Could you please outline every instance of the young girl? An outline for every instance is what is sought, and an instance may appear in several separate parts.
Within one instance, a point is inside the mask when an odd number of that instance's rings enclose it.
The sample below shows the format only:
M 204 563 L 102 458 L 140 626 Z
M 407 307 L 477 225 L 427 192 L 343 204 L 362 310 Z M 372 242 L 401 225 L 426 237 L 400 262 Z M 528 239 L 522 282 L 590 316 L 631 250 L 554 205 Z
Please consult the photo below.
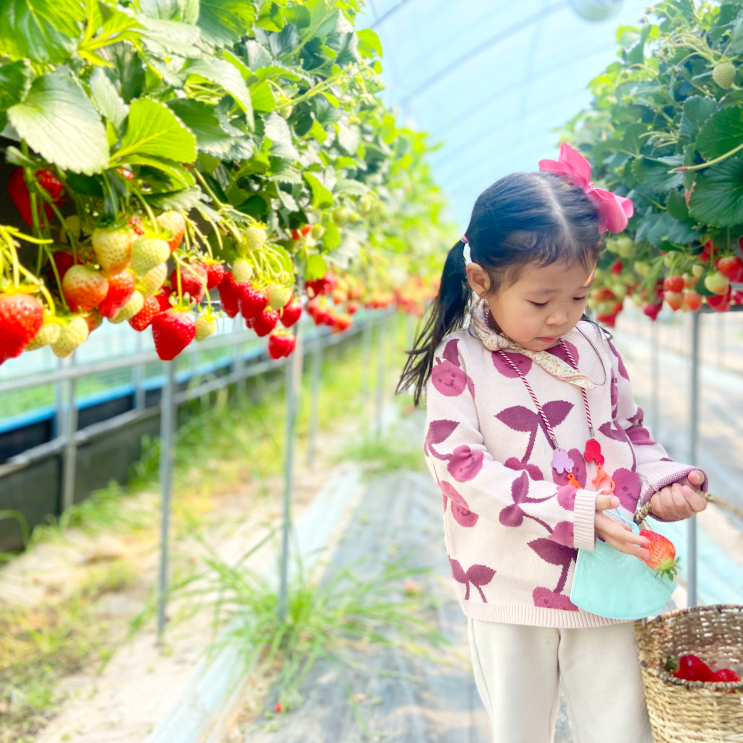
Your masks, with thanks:
M 623 231 L 632 212 L 631 202 L 590 185 L 590 165 L 578 152 L 563 144 L 559 161 L 540 161 L 540 173 L 518 173 L 502 178 L 478 197 L 466 233 L 448 254 L 432 312 L 403 372 L 401 387 L 413 386 L 417 403 L 425 386 L 428 423 L 424 449 L 429 467 L 443 494 L 445 543 L 462 608 L 467 617 L 473 666 L 478 688 L 491 719 L 496 743 L 548 743 L 553 735 L 561 679 L 578 743 L 652 743 L 632 623 L 606 619 L 581 610 L 570 601 L 577 549 L 594 550 L 596 538 L 641 560 L 648 557 L 648 541 L 602 511 L 619 507 L 631 519 L 639 505 L 651 500 L 654 517 L 664 520 L 684 520 L 707 506 L 695 489 L 707 486 L 704 473 L 672 461 L 643 425 L 643 412 L 634 402 L 627 371 L 608 334 L 584 315 L 604 230 Z

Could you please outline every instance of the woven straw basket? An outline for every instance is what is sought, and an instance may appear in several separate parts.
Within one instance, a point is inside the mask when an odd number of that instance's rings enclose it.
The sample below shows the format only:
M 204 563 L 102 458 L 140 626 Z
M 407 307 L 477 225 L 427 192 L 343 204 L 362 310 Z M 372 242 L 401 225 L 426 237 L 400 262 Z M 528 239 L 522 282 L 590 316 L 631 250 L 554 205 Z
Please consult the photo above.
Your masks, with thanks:
M 727 605 L 714 605 L 674 611 L 649 620 L 639 620 L 635 625 L 642 674 L 655 743 L 716 743 L 743 742 L 743 682 L 727 683 L 706 683 L 676 679 L 663 668 L 669 655 L 676 660 L 682 655 L 692 653 L 717 669 L 743 663 L 743 606 Z

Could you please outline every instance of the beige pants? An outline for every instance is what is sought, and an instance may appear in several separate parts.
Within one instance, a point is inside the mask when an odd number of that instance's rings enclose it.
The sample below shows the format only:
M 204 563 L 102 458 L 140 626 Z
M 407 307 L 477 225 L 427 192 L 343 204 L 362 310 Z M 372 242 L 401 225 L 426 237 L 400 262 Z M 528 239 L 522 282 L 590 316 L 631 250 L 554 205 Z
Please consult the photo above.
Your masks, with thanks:
M 632 623 L 577 629 L 559 629 L 503 624 L 468 619 L 469 638 L 476 683 L 484 704 L 491 717 L 494 743 L 552 743 L 559 701 L 559 682 L 561 678 L 573 728 L 575 743 L 653 743 L 644 695 Z

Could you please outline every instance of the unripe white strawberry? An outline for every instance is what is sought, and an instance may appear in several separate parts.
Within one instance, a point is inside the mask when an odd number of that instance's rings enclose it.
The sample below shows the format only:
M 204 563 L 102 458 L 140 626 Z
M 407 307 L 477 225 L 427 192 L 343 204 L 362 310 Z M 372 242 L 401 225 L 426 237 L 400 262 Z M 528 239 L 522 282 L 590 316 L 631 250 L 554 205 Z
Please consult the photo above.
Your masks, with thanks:
M 167 263 L 163 262 L 148 271 L 139 281 L 137 287 L 145 299 L 149 298 L 155 295 L 163 285 L 167 277 L 168 270 Z
M 96 228 L 93 233 L 91 239 L 97 262 L 101 267 L 104 276 L 113 276 L 125 270 L 129 265 L 131 258 L 132 245 L 136 237 L 135 233 L 129 229 L 110 230 L 101 228 Z
M 253 268 L 247 260 L 243 259 L 238 259 L 233 262 L 232 272 L 235 282 L 239 284 L 250 280 L 253 275 Z
M 170 249 L 168 243 L 161 239 L 157 238 L 151 238 L 144 235 L 137 238 L 132 244 L 131 261 L 131 269 L 141 278 L 149 271 L 167 260 L 170 254 Z
M 58 338 L 55 343 L 51 344 L 51 348 L 54 355 L 60 358 L 64 358 L 68 357 L 88 338 L 89 332 L 89 327 L 84 317 L 73 317 L 67 325 L 62 325 Z
M 181 242 L 185 233 L 186 223 L 184 216 L 179 212 L 172 210 L 163 213 L 156 218 L 156 220 L 160 228 L 171 233 L 171 237 L 166 238 L 171 253 L 177 249 Z
M 208 337 L 216 331 L 216 321 L 213 319 L 203 315 L 200 315 L 195 321 L 195 338 L 197 341 L 201 341 Z
M 132 294 L 129 300 L 110 321 L 111 323 L 118 324 L 130 319 L 139 313 L 142 309 L 144 305 L 144 298 L 140 291 L 135 290 Z
M 719 87 L 726 90 L 732 88 L 736 73 L 736 69 L 733 63 L 729 61 L 722 61 L 714 67 L 712 75 L 713 79 Z
M 244 240 L 238 244 L 238 251 L 241 255 L 245 255 L 252 251 L 259 250 L 265 245 L 267 238 L 266 230 L 254 225 L 247 228 L 244 233 Z
M 269 304 L 272 309 L 278 310 L 283 308 L 290 300 L 292 296 L 292 290 L 290 288 L 275 284 L 268 287 Z
M 61 330 L 61 326 L 58 322 L 46 320 L 37 333 L 25 348 L 26 351 L 33 351 L 54 343 L 58 340 Z

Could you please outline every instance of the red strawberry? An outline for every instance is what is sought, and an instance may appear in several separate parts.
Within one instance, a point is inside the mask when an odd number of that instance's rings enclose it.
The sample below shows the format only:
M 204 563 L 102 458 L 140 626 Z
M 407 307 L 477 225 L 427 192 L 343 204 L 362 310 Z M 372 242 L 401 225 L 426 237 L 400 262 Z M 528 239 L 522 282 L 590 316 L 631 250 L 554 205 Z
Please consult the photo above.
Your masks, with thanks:
M 743 290 L 738 290 L 732 293 L 732 300 L 735 304 L 739 304 L 737 305 L 743 304 Z
M 270 336 L 268 342 L 268 352 L 271 358 L 276 359 L 283 357 L 288 357 L 294 350 L 296 346 L 296 338 L 293 334 L 283 331 L 277 331 Z
M 350 300 L 347 304 L 347 312 L 352 315 L 353 315 L 358 311 L 359 307 L 358 302 L 354 301 L 355 300 Z
M 19 166 L 13 170 L 8 180 L 7 189 L 10 196 L 25 223 L 29 226 L 33 226 L 33 217 L 30 196 L 25 179 L 24 168 Z M 61 183 L 53 172 L 46 170 L 38 170 L 35 174 L 36 181 L 49 195 L 56 206 L 61 207 L 65 200 L 65 194 Z M 49 203 L 43 203 L 44 212 L 48 221 L 54 216 L 54 211 Z M 39 196 L 37 202 L 41 200 Z
M 282 706 L 281 702 L 276 702 L 275 707 L 275 709 L 274 707 L 276 713 L 281 713 L 282 711 Z
M 679 275 L 673 275 L 665 278 L 664 282 L 664 288 L 669 292 L 675 293 L 679 293 L 683 291 L 684 287 L 684 281 L 683 276 Z
M 126 180 L 131 180 L 134 178 L 134 174 L 130 170 L 123 168 L 116 168 L 117 172 L 123 176 Z
M 333 332 L 342 332 L 348 329 L 352 325 L 353 321 L 352 317 L 346 313 L 337 314 L 334 319 Z
M 162 312 L 169 310 L 172 306 L 170 303 L 170 297 L 172 294 L 172 290 L 167 287 L 163 287 L 158 294 L 156 294 L 154 298 L 157 300 Z
M 707 290 L 718 295 L 724 295 L 728 292 L 729 284 L 729 278 L 719 271 L 716 271 L 707 275 L 704 280 L 704 285 Z
M 720 312 L 724 312 L 728 310 L 730 306 L 732 295 L 732 291 L 729 286 L 727 293 L 723 295 L 708 296 L 706 299 L 707 304 L 714 310 Z
M 155 316 L 152 322 L 153 337 L 156 351 L 161 360 L 169 361 L 173 359 L 191 343 L 195 336 L 195 324 L 193 316 L 188 313 L 171 309 Z
M 743 260 L 737 256 L 726 256 L 728 257 L 720 258 L 717 262 L 717 267 L 720 272 L 727 277 L 730 281 L 739 282 L 743 281 Z
M 299 229 L 292 229 L 291 232 L 291 236 L 293 240 L 300 240 L 302 235 Z
M 239 294 L 238 285 L 231 273 L 225 272 L 224 277 L 218 286 L 218 290 L 220 297 L 223 311 L 231 318 L 235 318 L 239 310 Z
M 299 300 L 292 298 L 279 312 L 280 321 L 285 328 L 288 328 L 294 325 L 299 319 L 302 313 L 302 306 Z
M 249 325 L 259 337 L 264 337 L 270 333 L 276 326 L 279 320 L 279 315 L 277 311 L 269 309 L 265 309 L 256 316 L 249 319 Z
M 119 310 L 125 306 L 133 294 L 135 285 L 133 275 L 127 271 L 123 271 L 113 276 L 108 279 L 108 291 L 104 299 L 98 306 L 98 310 L 103 317 L 112 318 L 117 314 Z
M 260 314 L 269 304 L 269 299 L 268 295 L 264 290 L 256 288 L 249 282 L 245 282 L 239 285 L 239 303 L 242 316 L 247 320 L 254 318 Z M 275 313 L 277 318 L 279 313 Z
M 171 253 L 175 251 L 179 246 L 185 233 L 186 223 L 184 216 L 178 211 L 171 210 L 163 213 L 158 216 L 156 220 L 160 228 L 171 233 L 171 236 L 165 238 L 168 243 Z
M 198 264 L 181 266 L 180 274 L 182 295 L 188 293 L 190 297 L 198 302 L 202 299 L 206 287 L 207 277 L 207 273 L 204 267 Z M 170 275 L 170 282 L 174 292 L 177 292 L 178 286 L 178 272 L 175 268 Z
M 693 311 L 697 311 L 701 307 L 703 300 L 702 296 L 693 290 L 689 290 L 684 293 L 683 298 L 686 305 L 689 309 Z
M 146 329 L 151 323 L 155 316 L 159 314 L 163 311 L 157 298 L 153 297 L 144 300 L 143 308 L 128 321 L 132 328 L 140 332 Z
M 103 318 L 101 314 L 95 309 L 85 315 L 84 319 L 88 327 L 89 334 L 98 328 L 103 323 Z
M 714 247 L 711 238 L 705 242 L 702 251 L 700 255 L 700 260 L 704 262 L 710 259 L 714 254 L 718 252 L 718 248 Z
M 622 262 L 618 260 L 612 266 L 610 270 L 611 273 L 617 275 L 621 274 L 622 270 L 623 270 L 623 266 Z
M 207 280 L 207 289 L 211 290 L 219 286 L 223 279 L 225 274 L 225 269 L 224 264 L 217 262 L 204 263 L 203 266 L 206 272 Z
M 6 294 L 0 296 L 0 361 L 19 356 L 40 329 L 44 320 L 43 307 L 40 301 L 34 297 L 26 294 Z
M 616 314 L 597 314 L 597 321 L 610 328 L 614 328 L 616 324 Z
M 724 668 L 716 671 L 712 676 L 712 681 L 721 682 L 740 682 L 741 680 L 740 676 L 735 672 L 730 669 Z
M 677 562 L 675 559 L 675 547 L 667 538 L 660 534 L 649 530 L 642 530 L 639 535 L 645 537 L 651 542 L 647 548 L 651 552 L 651 557 L 645 561 L 650 568 L 656 571 L 662 576 L 666 576 L 672 580 L 677 570 Z
M 130 219 L 128 224 L 132 227 L 133 232 L 137 235 L 140 236 L 144 234 L 144 230 L 142 227 L 142 221 L 140 216 L 134 215 Z
M 678 669 L 674 673 L 675 677 L 683 680 L 708 682 L 712 680 L 713 673 L 706 663 L 696 656 L 692 654 L 688 654 L 680 657 L 678 663 Z
M 62 283 L 63 292 L 68 305 L 72 312 L 87 312 L 94 308 L 106 297 L 108 290 L 108 281 L 101 273 L 83 265 L 75 265 L 67 271 Z

